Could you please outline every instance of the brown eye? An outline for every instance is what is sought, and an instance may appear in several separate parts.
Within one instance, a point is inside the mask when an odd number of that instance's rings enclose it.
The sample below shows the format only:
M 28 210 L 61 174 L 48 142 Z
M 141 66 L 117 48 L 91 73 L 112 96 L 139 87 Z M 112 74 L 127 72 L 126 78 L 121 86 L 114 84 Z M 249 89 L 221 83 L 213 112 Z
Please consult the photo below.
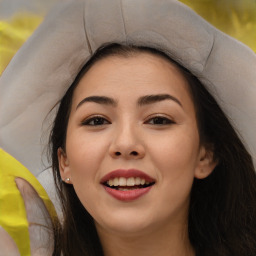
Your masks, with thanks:
M 111 123 L 106 119 L 102 117 L 95 116 L 95 117 L 90 118 L 82 122 L 82 125 L 93 126 L 99 126 L 109 124 Z
M 158 117 L 154 117 L 148 120 L 147 122 L 148 124 L 157 125 L 167 125 L 172 124 L 175 122 L 165 117 L 156 116 Z

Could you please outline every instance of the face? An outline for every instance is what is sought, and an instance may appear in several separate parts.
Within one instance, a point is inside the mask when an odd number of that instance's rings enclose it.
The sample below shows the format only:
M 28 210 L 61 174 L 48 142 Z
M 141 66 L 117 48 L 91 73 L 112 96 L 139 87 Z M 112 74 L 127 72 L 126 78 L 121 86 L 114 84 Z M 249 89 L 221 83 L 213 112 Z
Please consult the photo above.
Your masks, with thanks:
M 204 147 L 200 145 L 194 105 L 189 92 L 187 83 L 177 68 L 161 57 L 145 53 L 141 53 L 128 57 L 108 57 L 95 63 L 80 81 L 74 92 L 70 116 L 67 129 L 66 146 L 65 153 L 60 149 L 58 153 L 62 180 L 69 178 L 82 204 L 93 217 L 95 221 L 97 229 L 114 233 L 127 234 L 152 231 L 162 228 L 173 228 L 186 223 L 187 218 L 190 192 L 194 177 L 204 178 L 214 169 L 210 157 Z

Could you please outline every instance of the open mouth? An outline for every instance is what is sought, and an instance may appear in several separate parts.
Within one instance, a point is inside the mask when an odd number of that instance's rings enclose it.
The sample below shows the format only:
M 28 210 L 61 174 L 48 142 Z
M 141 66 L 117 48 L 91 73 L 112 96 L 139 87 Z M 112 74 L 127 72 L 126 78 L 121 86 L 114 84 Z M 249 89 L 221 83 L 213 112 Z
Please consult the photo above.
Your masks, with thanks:
M 107 181 L 103 183 L 103 185 L 112 189 L 123 191 L 126 191 L 140 189 L 149 187 L 155 184 L 155 182 L 146 181 L 144 178 L 136 177 L 131 177 L 127 178 L 123 177 L 115 177 L 115 178 L 107 180 Z
M 156 182 L 157 181 L 146 173 L 136 169 L 117 169 L 107 174 L 102 178 L 100 182 L 103 186 L 106 192 L 113 197 L 121 201 L 128 202 L 136 200 L 149 193 Z

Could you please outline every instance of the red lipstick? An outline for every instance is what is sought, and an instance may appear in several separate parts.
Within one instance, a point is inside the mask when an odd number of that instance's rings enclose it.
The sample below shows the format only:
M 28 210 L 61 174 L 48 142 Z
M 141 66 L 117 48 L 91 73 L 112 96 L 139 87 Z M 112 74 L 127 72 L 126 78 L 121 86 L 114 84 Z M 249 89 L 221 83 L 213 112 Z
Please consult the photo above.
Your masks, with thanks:
M 101 183 L 108 194 L 117 199 L 123 201 L 132 201 L 144 195 L 150 191 L 155 182 L 153 178 L 141 171 L 134 169 L 119 169 L 111 172 L 106 175 L 101 179 Z M 128 184 L 128 180 L 132 180 L 132 184 Z
M 127 178 L 134 177 L 138 177 L 144 179 L 149 182 L 154 182 L 155 180 L 151 177 L 143 172 L 139 170 L 133 169 L 118 169 L 111 172 L 106 175 L 101 179 L 100 183 L 104 183 L 109 180 L 112 179 L 122 177 Z
M 143 188 L 134 189 L 125 191 L 118 190 L 105 186 L 104 185 L 105 190 L 112 196 L 117 199 L 121 201 L 133 201 L 149 192 L 151 190 L 152 186 L 147 187 Z

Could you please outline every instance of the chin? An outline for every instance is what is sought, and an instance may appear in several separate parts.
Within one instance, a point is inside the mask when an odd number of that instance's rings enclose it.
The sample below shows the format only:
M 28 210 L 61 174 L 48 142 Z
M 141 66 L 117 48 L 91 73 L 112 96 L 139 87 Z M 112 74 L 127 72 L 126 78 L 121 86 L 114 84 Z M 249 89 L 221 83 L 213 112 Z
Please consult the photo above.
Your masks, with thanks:
M 152 220 L 148 219 L 144 214 L 140 215 L 141 214 L 127 214 L 127 211 L 126 213 L 114 214 L 109 218 L 102 219 L 102 220 L 98 222 L 96 220 L 96 228 L 103 229 L 109 233 L 112 233 L 116 235 L 123 236 L 130 236 L 137 235 L 141 233 L 144 233 L 148 231 L 152 228 Z

